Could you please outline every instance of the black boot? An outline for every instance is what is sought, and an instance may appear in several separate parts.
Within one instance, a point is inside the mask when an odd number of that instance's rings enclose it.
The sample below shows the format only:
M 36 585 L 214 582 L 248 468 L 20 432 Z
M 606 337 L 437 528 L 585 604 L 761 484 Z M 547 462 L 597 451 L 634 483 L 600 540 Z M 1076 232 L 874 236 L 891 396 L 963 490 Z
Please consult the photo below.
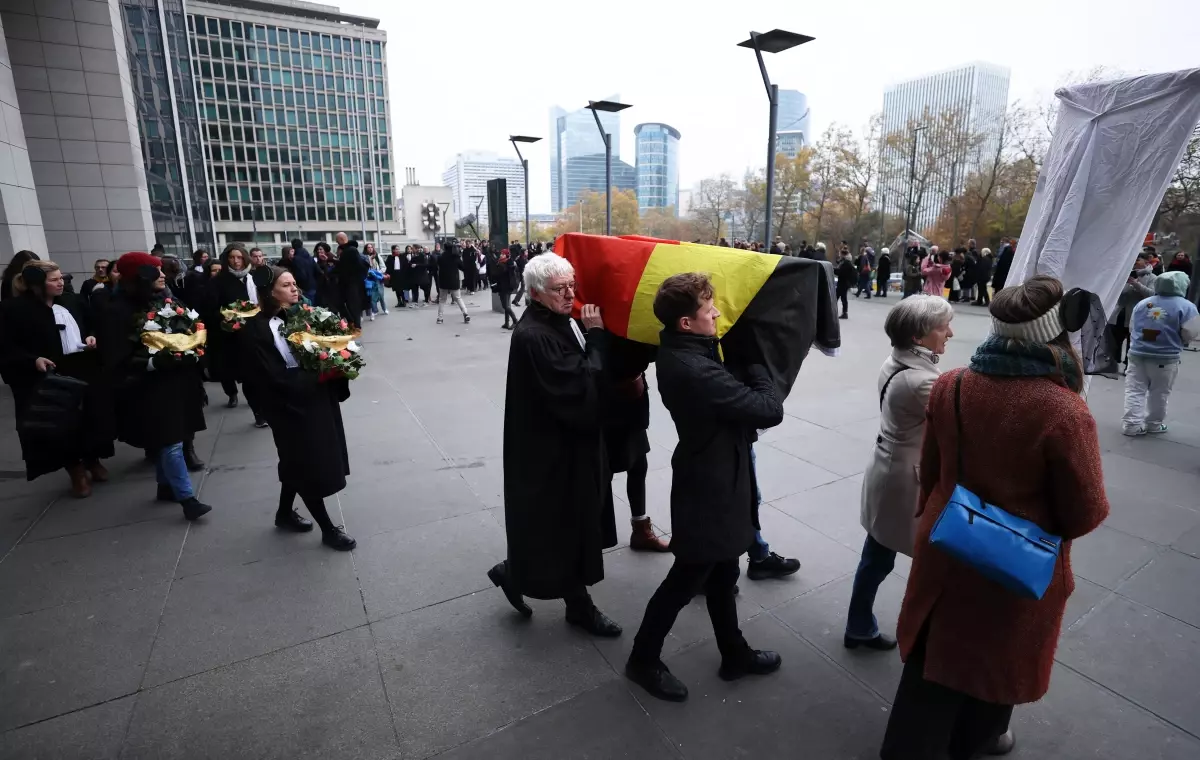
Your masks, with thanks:
M 502 590 L 509 603 L 523 616 L 527 618 L 532 616 L 533 611 L 525 601 L 519 591 L 515 589 L 509 581 L 506 563 L 501 561 L 491 568 L 487 573 L 488 578 L 494 585 Z
M 773 651 L 753 650 L 748 649 L 745 654 L 731 661 L 723 659 L 718 674 L 721 679 L 727 681 L 737 680 L 746 675 L 765 675 L 778 670 L 781 665 L 781 656 Z
M 201 502 L 193 496 L 180 502 L 184 513 L 185 519 L 189 521 L 194 521 L 212 510 L 212 507 Z
M 183 443 L 183 454 L 186 467 L 190 472 L 196 472 L 203 471 L 206 465 L 196 454 L 194 447 L 194 441 L 190 440 Z
M 226 408 L 232 409 L 237 407 L 239 403 L 238 395 L 236 393 L 229 396 L 227 401 Z
M 293 509 L 290 509 L 285 512 L 277 512 L 274 520 L 276 527 L 296 532 L 309 532 L 313 530 L 314 525 L 312 521 L 305 518 Z
M 620 636 L 622 632 L 621 626 L 597 609 L 589 598 L 584 602 L 567 604 L 566 619 L 569 624 L 579 627 L 595 636 L 606 638 L 614 638 Z
M 628 678 L 641 686 L 654 697 L 667 701 L 682 702 L 688 698 L 688 691 L 686 685 L 671 673 L 667 667 L 660 661 L 648 665 L 637 662 L 631 658 L 626 662 L 625 673 Z
M 334 526 L 331 530 L 323 531 L 322 539 L 322 543 L 329 547 L 339 551 L 348 551 L 356 548 L 356 540 L 346 534 L 341 526 Z

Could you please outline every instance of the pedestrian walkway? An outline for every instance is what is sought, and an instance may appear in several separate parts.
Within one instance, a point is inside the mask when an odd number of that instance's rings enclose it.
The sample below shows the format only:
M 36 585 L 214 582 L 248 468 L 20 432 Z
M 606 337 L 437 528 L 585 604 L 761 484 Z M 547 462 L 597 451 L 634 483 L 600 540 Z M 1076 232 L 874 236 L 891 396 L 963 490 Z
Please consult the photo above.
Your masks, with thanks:
M 560 602 L 535 602 L 532 620 L 518 618 L 484 574 L 505 552 L 501 454 L 508 334 L 483 293 L 467 300 L 473 322 L 435 325 L 435 309 L 399 310 L 364 327 L 369 366 L 343 408 L 353 467 L 348 486 L 329 507 L 360 544 L 349 554 L 324 549 L 317 536 L 276 532 L 272 523 L 278 491 L 270 431 L 253 429 L 250 411 L 213 405 L 196 448 L 209 463 L 200 494 L 215 510 L 195 525 L 183 521 L 178 506 L 154 503 L 153 471 L 127 446 L 110 465 L 113 478 L 86 501 L 67 497 L 65 475 L 24 482 L 7 389 L 0 396 L 0 757 L 73 759 L 276 758 L 421 758 L 555 760 L 594 758 L 721 760 L 738 757 L 876 758 L 901 668 L 898 654 L 849 652 L 840 645 L 846 608 L 863 535 L 858 522 L 860 484 L 877 426 L 876 374 L 889 348 L 881 326 L 890 300 L 851 301 L 840 359 L 812 352 L 786 405 L 788 417 L 756 446 L 764 531 L 774 550 L 804 562 L 799 574 L 780 581 L 741 581 L 739 608 L 750 643 L 782 653 L 784 666 L 776 675 L 727 683 L 716 678 L 719 659 L 702 601 L 685 608 L 664 649 L 664 660 L 692 691 L 685 705 L 654 701 L 620 674 L 646 602 L 672 562 L 668 555 L 632 554 L 623 544 L 606 555 L 606 580 L 592 590 L 598 606 L 626 628 L 618 640 L 595 640 L 564 624 Z M 1120 435 L 1121 384 L 1096 379 L 1088 399 L 1098 419 L 1112 514 L 1104 527 L 1074 545 L 1076 589 L 1069 604 L 1051 690 L 1041 703 L 1016 709 L 1017 758 L 1195 759 L 1200 756 L 1200 378 L 1200 356 L 1188 353 L 1172 401 L 1168 435 L 1130 440 Z M 673 425 L 652 390 L 650 515 L 667 532 Z M 944 366 L 963 365 L 988 327 L 983 310 L 962 307 Z M 885 630 L 893 631 L 909 565 L 903 558 L 881 589 L 876 611 Z M 618 526 L 625 524 L 622 481 L 617 483 Z

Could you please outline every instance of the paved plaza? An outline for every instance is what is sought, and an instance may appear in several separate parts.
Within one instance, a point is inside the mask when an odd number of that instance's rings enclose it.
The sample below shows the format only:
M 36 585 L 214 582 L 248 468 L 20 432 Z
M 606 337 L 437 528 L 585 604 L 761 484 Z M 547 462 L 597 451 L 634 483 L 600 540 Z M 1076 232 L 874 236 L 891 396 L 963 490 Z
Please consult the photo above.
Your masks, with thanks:
M 876 757 L 902 666 L 897 653 L 847 652 L 841 642 L 849 591 L 863 537 L 858 521 L 860 485 L 878 423 L 876 375 L 889 347 L 881 327 L 890 301 L 852 302 L 839 359 L 812 352 L 786 405 L 788 417 L 756 445 L 764 534 L 776 551 L 804 562 L 799 574 L 781 581 L 740 581 L 739 609 L 750 644 L 780 651 L 784 667 L 775 675 L 726 683 L 716 677 L 719 660 L 702 600 L 683 610 L 663 657 L 692 693 L 687 704 L 656 702 L 621 674 L 646 602 L 670 566 L 670 555 L 632 554 L 623 543 L 605 556 L 606 579 L 592 590 L 598 606 L 626 628 L 619 640 L 596 640 L 565 624 L 560 602 L 535 602 L 532 620 L 519 619 L 484 574 L 505 552 L 501 454 L 508 335 L 481 295 L 467 299 L 475 315 L 470 326 L 451 315 L 438 327 L 433 309 L 400 311 L 365 326 L 369 366 L 343 407 L 353 469 L 348 488 L 329 504 L 359 545 L 351 554 L 322 548 L 318 536 L 278 533 L 271 523 L 279 489 L 270 432 L 253 428 L 249 409 L 226 410 L 217 384 L 197 449 L 211 468 L 197 483 L 214 512 L 196 524 L 185 523 L 178 506 L 154 503 L 153 470 L 126 446 L 109 465 L 114 477 L 86 501 L 69 498 L 64 474 L 25 482 L 7 388 L 0 397 L 0 758 L 106 759 L 241 758 L 425 758 L 506 760 L 809 758 L 823 760 Z M 1050 693 L 1042 702 L 1015 710 L 1016 758 L 1200 759 L 1200 355 L 1188 352 L 1171 403 L 1169 434 L 1132 440 L 1120 436 L 1121 383 L 1097 378 L 1088 398 L 1098 420 L 1112 514 L 1105 525 L 1073 546 L 1076 590 L 1069 603 Z M 673 426 L 654 389 L 648 490 L 651 517 L 667 533 Z M 963 365 L 987 328 L 983 310 L 962 307 L 945 366 Z M 876 611 L 885 630 L 893 632 L 909 564 L 903 557 L 881 589 Z M 617 500 L 618 526 L 628 526 L 625 501 Z

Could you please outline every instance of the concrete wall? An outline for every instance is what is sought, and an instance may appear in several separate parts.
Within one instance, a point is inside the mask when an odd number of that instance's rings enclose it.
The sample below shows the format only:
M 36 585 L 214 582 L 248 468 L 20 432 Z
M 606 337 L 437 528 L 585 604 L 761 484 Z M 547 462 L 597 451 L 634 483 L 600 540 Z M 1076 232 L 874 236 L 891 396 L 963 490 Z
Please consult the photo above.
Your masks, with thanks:
M 2 25 L 0 25 L 0 261 L 6 262 L 16 251 L 29 249 L 41 255 L 46 251 L 46 243 L 24 131 L 18 104 L 18 97 Z
M 426 245 L 431 245 L 434 235 L 423 230 L 420 213 L 422 203 L 429 202 L 450 205 L 444 216 L 444 228 L 439 234 L 454 235 L 454 224 L 460 213 L 453 203 L 453 189 L 445 186 L 415 185 L 405 185 L 402 190 L 404 209 L 405 232 L 407 239 L 421 242 Z M 439 209 L 444 209 L 445 205 L 439 205 Z
M 45 252 L 69 272 L 87 273 L 95 258 L 110 258 L 132 250 L 150 250 L 154 237 L 119 3 L 115 0 L 0 0 L 0 18 L 3 22 L 33 178 L 45 234 Z

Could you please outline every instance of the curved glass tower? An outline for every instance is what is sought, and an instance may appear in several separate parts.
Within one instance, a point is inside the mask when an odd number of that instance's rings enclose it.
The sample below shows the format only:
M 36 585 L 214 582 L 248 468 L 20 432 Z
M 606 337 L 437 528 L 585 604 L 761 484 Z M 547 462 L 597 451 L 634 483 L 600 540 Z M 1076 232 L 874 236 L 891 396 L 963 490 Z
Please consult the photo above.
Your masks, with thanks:
M 679 174 L 678 157 L 680 132 L 671 126 L 661 123 L 642 123 L 634 128 L 636 147 L 636 189 L 640 214 L 651 208 L 673 208 L 678 217 L 679 193 Z

